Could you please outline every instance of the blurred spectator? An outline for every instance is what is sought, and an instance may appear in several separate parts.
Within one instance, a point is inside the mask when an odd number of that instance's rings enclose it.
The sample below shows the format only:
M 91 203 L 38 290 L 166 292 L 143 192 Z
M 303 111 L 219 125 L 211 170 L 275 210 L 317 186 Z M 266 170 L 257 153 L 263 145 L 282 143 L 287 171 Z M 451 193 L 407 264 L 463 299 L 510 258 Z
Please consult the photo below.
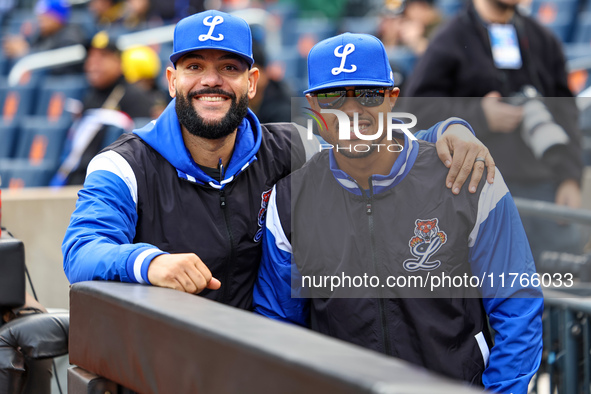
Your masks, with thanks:
M 84 100 L 84 109 L 95 108 L 105 108 L 118 110 L 124 112 L 132 118 L 139 117 L 149 117 L 153 101 L 142 89 L 126 82 L 123 75 L 120 50 L 116 47 L 115 40 L 105 31 L 101 31 L 93 37 L 84 66 L 84 70 L 88 81 L 91 86 Z
M 123 74 L 128 83 L 133 84 L 146 91 L 153 101 L 150 118 L 157 118 L 169 103 L 170 99 L 168 93 L 160 89 L 157 83 L 157 78 L 159 77 L 161 69 L 161 61 L 157 54 L 152 48 L 145 46 L 140 46 L 127 49 L 123 52 L 121 57 Z
M 124 12 L 120 22 L 113 27 L 120 27 L 126 31 L 133 31 L 142 30 L 159 26 L 163 24 L 162 18 L 153 12 L 150 0 L 125 0 L 124 5 Z
M 33 28 L 30 36 L 20 35 L 7 37 L 4 41 L 3 47 L 5 55 L 10 58 L 19 58 L 31 52 L 36 52 L 50 50 L 83 43 L 86 38 L 81 28 L 76 25 L 72 25 L 68 23 L 70 15 L 70 6 L 67 0 L 39 0 L 35 6 L 36 24 Z M 52 72 L 56 74 L 82 72 L 80 65 L 55 68 Z
M 250 100 L 249 106 L 258 117 L 260 123 L 287 122 L 291 122 L 291 95 L 284 83 L 273 78 L 271 74 L 266 71 L 267 63 L 265 54 L 261 46 L 253 41 L 253 55 L 255 62 L 254 66 L 260 70 L 256 96 Z
M 392 2 L 388 2 L 389 7 L 385 7 L 382 16 L 378 30 L 378 36 L 382 41 L 389 52 L 396 48 L 394 47 L 401 46 L 408 48 L 417 56 L 422 55 L 428 45 L 431 36 L 441 22 L 441 16 L 439 12 L 433 4 L 433 0 L 407 0 L 405 3 L 399 2 L 398 7 Z
M 67 184 L 82 184 L 85 178 L 87 166 L 91 158 L 97 154 L 105 144 L 105 139 L 110 128 L 119 130 L 130 131 L 133 127 L 133 118 L 147 118 L 151 116 L 154 104 L 154 98 L 138 86 L 128 83 L 123 76 L 121 54 L 114 41 L 105 31 L 101 31 L 93 37 L 84 66 L 85 73 L 90 86 L 83 103 L 83 112 L 81 118 L 76 121 L 69 132 L 62 164 L 50 185 L 57 186 Z
M 430 122 L 428 111 L 433 107 L 442 118 L 452 113 L 469 121 L 479 139 L 487 145 L 514 196 L 548 201 L 578 209 L 581 204 L 580 182 L 582 173 L 581 132 L 578 127 L 578 111 L 567 81 L 564 57 L 559 40 L 532 18 L 521 14 L 517 5 L 520 0 L 474 0 L 467 8 L 439 30 L 417 65 L 406 86 L 406 94 L 411 97 L 482 97 L 482 100 L 433 100 L 421 103 L 423 121 Z M 523 222 L 536 260 L 544 249 L 580 253 L 581 233 L 577 227 L 560 225 L 550 221 L 525 216 Z
M 95 17 L 95 21 L 97 30 L 102 30 L 110 28 L 113 24 L 122 23 L 122 21 L 124 10 L 124 5 L 122 0 L 90 0 L 88 4 L 89 9 Z

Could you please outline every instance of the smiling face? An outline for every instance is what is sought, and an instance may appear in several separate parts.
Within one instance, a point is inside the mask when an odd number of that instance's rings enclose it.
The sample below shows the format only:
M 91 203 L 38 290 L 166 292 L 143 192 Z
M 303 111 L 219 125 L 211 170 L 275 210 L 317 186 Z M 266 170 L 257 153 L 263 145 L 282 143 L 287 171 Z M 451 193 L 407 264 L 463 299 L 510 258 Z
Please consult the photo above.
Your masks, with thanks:
M 170 95 L 177 98 L 176 103 L 177 115 L 182 126 L 188 130 L 191 134 L 211 139 L 221 138 L 233 132 L 240 123 L 246 114 L 248 102 L 256 93 L 256 85 L 259 73 L 257 68 L 248 69 L 247 63 L 239 56 L 225 51 L 209 49 L 192 52 L 179 59 L 176 64 L 176 69 L 171 67 L 167 68 L 167 74 Z
M 334 90 L 347 90 L 346 98 L 342 98 L 342 106 L 333 108 L 346 114 L 350 120 L 350 140 L 339 140 L 339 121 L 336 115 L 332 114 L 322 114 L 327 123 L 328 129 L 322 132 L 321 135 L 327 143 L 339 149 L 335 149 L 335 154 L 339 154 L 348 158 L 362 158 L 370 156 L 377 148 L 377 144 L 383 143 L 386 136 L 386 123 L 387 113 L 391 111 L 399 94 L 399 88 L 385 90 L 383 100 L 379 105 L 372 106 L 366 105 L 362 105 L 363 98 L 356 98 L 354 91 L 356 87 L 344 87 L 334 88 Z M 357 124 L 359 133 L 365 135 L 375 135 L 379 129 L 380 121 L 380 117 L 382 117 L 383 126 L 381 135 L 374 140 L 360 140 L 353 131 L 355 114 L 358 114 L 358 120 Z M 312 94 L 307 94 L 308 101 L 315 111 L 320 112 L 322 109 L 319 103 L 321 99 Z M 365 103 L 371 103 L 374 99 L 367 99 Z

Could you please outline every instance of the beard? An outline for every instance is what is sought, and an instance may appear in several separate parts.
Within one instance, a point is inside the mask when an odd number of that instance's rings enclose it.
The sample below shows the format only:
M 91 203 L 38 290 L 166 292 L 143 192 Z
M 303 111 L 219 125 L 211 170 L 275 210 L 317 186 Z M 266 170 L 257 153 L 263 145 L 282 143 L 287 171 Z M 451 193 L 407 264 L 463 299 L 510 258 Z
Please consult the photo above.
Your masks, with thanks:
M 195 136 L 213 140 L 222 138 L 231 134 L 241 123 L 244 118 L 247 114 L 249 101 L 246 93 L 238 101 L 235 94 L 226 92 L 220 89 L 205 89 L 198 92 L 190 93 L 186 96 L 181 95 L 177 90 L 175 108 L 179 121 L 187 130 L 191 134 Z M 196 96 L 201 94 L 221 94 L 229 97 L 232 101 L 231 107 L 226 114 L 221 120 L 209 122 L 199 115 L 191 103 L 192 99 Z

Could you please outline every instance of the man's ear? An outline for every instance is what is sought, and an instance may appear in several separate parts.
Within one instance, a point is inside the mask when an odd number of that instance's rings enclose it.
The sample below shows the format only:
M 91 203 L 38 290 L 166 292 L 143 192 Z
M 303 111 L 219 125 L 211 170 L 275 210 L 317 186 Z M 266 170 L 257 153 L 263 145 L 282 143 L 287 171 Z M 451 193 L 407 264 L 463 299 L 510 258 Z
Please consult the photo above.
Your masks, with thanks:
M 175 69 L 171 67 L 167 67 L 166 72 L 166 77 L 168 81 L 168 85 L 169 93 L 172 98 L 175 98 L 176 94 L 176 71 Z
M 259 79 L 260 73 L 259 69 L 256 67 L 254 67 L 249 70 L 248 81 L 249 81 L 248 90 L 248 95 L 249 99 L 253 99 L 255 97 L 257 89 L 257 84 Z
M 314 110 L 319 111 L 319 109 L 317 101 L 315 97 L 308 93 L 305 96 L 309 104 Z
M 395 104 L 400 93 L 400 89 L 397 87 L 394 88 L 390 90 L 389 90 L 387 94 L 390 100 L 391 109 L 393 108 Z

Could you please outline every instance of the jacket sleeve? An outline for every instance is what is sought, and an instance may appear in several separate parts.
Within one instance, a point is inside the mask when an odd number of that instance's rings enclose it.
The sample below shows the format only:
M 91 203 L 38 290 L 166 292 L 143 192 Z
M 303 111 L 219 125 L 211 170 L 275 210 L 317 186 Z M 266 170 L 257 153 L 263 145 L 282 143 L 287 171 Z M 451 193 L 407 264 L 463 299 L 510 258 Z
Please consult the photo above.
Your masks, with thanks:
M 433 143 L 436 143 L 450 125 L 457 124 L 463 125 L 474 135 L 474 131 L 471 126 L 468 122 L 460 118 L 452 117 L 437 123 L 428 129 L 426 130 L 420 130 L 413 135 L 418 139 Z
M 136 209 L 137 201 L 137 184 L 133 170 L 126 160 L 114 151 L 107 151 L 96 156 L 89 165 L 83 189 L 78 193 L 78 200 L 62 245 L 64 271 L 70 283 L 89 280 L 110 280 L 149 284 L 147 273 L 150 261 L 164 252 L 149 244 L 141 243 L 134 244 L 135 230 L 138 217 Z
M 482 378 L 484 386 L 489 390 L 500 393 L 526 394 L 529 382 L 540 366 L 542 350 L 542 326 L 543 296 L 540 288 L 533 285 L 531 279 L 537 275 L 531 251 L 519 215 L 512 198 L 498 170 L 493 185 L 486 183 L 480 195 L 476 223 L 469 237 L 470 261 L 473 274 L 485 280 L 482 287 L 483 305 L 495 334 L 495 340 Z
M 299 288 L 292 289 L 292 277 L 296 284 L 300 276 L 295 265 L 291 265 L 292 255 L 291 244 L 282 227 L 276 200 L 277 196 L 277 187 L 274 187 L 270 198 L 266 217 L 265 230 L 262 242 L 263 246 L 262 259 L 257 280 L 255 284 L 253 295 L 253 305 L 255 313 L 277 320 L 288 322 L 308 327 L 309 300 L 303 297 Z M 289 178 L 285 181 L 289 182 Z

